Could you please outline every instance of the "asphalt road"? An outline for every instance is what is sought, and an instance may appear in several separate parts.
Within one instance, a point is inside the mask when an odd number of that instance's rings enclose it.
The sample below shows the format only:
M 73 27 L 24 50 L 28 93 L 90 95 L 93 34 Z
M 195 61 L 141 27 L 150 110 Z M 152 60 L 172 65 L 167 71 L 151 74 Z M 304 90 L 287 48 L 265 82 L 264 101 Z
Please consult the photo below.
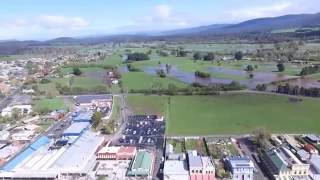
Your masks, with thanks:
M 238 141 L 241 145 L 240 144 L 241 148 L 239 148 L 243 155 L 247 155 L 253 162 L 256 170 L 255 171 L 254 176 L 254 180 L 267 180 L 269 179 L 265 176 L 260 167 L 252 156 L 255 152 L 253 152 L 252 148 L 252 144 L 249 142 L 247 138 L 240 138 L 242 139 L 238 139 Z

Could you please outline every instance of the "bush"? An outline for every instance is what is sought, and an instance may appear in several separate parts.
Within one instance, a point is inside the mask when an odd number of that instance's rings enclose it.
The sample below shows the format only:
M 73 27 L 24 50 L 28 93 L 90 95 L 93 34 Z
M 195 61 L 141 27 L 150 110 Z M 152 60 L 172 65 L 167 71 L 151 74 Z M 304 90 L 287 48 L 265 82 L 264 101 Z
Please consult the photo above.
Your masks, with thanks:
M 211 74 L 206 72 L 198 71 L 196 71 L 195 74 L 196 77 L 205 78 L 210 78 L 211 76 Z
M 215 59 L 215 55 L 211 52 L 210 52 L 206 54 L 203 58 L 204 61 L 211 61 Z
M 79 76 L 83 73 L 81 71 L 78 67 L 74 67 L 76 68 L 73 68 L 73 74 L 77 76 Z
M 159 77 L 164 78 L 166 77 L 166 75 L 163 69 L 159 69 L 158 71 L 157 69 L 157 73 Z
M 243 53 L 240 51 L 239 51 L 235 53 L 235 59 L 238 60 L 242 60 L 243 56 Z
M 285 67 L 283 63 L 278 63 L 280 64 L 277 64 L 278 71 L 281 72 L 285 71 Z
M 133 66 L 132 64 L 127 64 L 127 67 L 128 71 L 133 72 L 141 72 L 142 70 Z
M 51 80 L 44 78 L 42 79 L 41 79 L 40 83 L 42 84 L 46 84 L 51 82 Z

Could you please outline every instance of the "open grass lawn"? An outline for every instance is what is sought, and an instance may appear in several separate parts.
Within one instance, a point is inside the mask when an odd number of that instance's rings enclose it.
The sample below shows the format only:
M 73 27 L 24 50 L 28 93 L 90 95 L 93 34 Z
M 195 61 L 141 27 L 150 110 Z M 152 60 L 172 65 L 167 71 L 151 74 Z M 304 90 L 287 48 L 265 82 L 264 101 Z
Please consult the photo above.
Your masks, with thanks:
M 105 70 L 101 67 L 88 67 L 84 68 L 78 68 L 80 69 L 82 73 L 91 72 L 103 71 Z M 70 74 L 73 73 L 73 68 L 71 67 L 64 67 L 60 69 L 61 73 L 64 75 Z
M 71 85 L 72 88 L 79 87 L 90 90 L 98 86 L 107 86 L 101 80 L 88 77 L 74 77 L 74 79 Z M 51 82 L 49 83 L 43 84 L 39 83 L 39 87 L 40 91 L 46 91 L 44 92 L 51 91 L 58 93 L 55 85 L 58 83 L 62 85 L 63 86 L 69 86 L 70 84 L 70 78 L 50 78 Z
M 128 95 L 126 101 L 131 110 L 134 114 L 159 114 L 165 116 L 167 111 L 167 104 L 168 100 L 167 96 L 154 96 L 134 95 Z
M 153 88 L 154 87 L 160 86 L 163 88 L 168 88 L 169 83 L 170 84 L 173 84 L 177 86 L 178 87 L 184 87 L 188 85 L 184 83 L 169 77 L 163 78 L 161 78 L 155 75 L 150 75 L 143 72 L 129 72 L 127 73 L 123 73 L 122 76 L 122 81 L 124 86 L 128 91 L 132 89 L 136 90 L 149 89 Z
M 320 101 L 304 97 L 302 102 L 296 103 L 290 102 L 288 97 L 275 95 L 243 94 L 245 95 L 200 96 L 176 96 L 170 97 L 170 106 L 168 106 L 168 96 L 150 96 L 136 95 L 128 96 L 128 104 L 136 114 L 153 114 L 159 112 L 169 117 L 167 123 L 166 133 L 169 135 L 199 135 L 222 134 L 239 134 L 252 133 L 259 128 L 264 128 L 270 132 L 281 133 L 287 132 L 288 133 L 320 133 L 320 123 L 319 119 L 320 115 Z
M 114 96 L 113 99 L 113 106 L 112 113 L 110 117 L 110 120 L 114 120 L 117 121 L 119 119 L 120 115 L 121 108 L 120 105 L 120 97 L 118 96 Z
M 63 99 L 59 98 L 51 98 L 53 99 L 47 98 L 42 98 L 44 99 L 36 100 L 34 102 L 33 108 L 37 111 L 43 109 L 49 109 L 50 111 L 57 110 L 66 110 L 67 108 L 64 103 Z
M 257 95 L 251 94 L 249 95 L 207 96 L 182 96 L 172 97 L 170 101 L 169 121 L 167 123 L 167 134 L 172 135 L 186 135 L 227 134 L 253 133 L 257 128 L 264 128 L 271 132 L 284 132 L 293 133 L 320 132 L 320 123 L 319 119 L 320 115 L 320 101 L 316 100 L 304 99 L 303 102 L 297 103 L 289 102 L 287 97 L 267 95 Z

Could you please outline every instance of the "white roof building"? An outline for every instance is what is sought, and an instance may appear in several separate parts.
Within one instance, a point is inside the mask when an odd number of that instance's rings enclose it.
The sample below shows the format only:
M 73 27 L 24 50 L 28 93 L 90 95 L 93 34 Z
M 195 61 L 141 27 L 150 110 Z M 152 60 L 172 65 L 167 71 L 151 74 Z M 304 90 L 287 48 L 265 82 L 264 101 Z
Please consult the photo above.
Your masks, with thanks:
M 164 166 L 163 175 L 164 173 L 164 180 L 178 180 L 176 179 L 183 180 L 188 180 L 189 178 L 189 173 L 186 161 L 172 160 L 167 160 L 169 161 L 165 161 Z
M 11 135 L 11 139 L 15 141 L 30 141 L 32 138 L 34 134 L 34 131 L 24 130 L 26 131 L 21 131 L 13 134 Z
M 1 115 L 2 117 L 6 116 L 10 116 L 8 117 L 12 116 L 13 111 L 14 109 L 18 109 L 22 114 L 30 114 L 32 111 L 32 106 L 30 105 L 13 105 L 15 106 L 10 106 L 3 109 L 2 108 Z
M 253 180 L 254 166 L 254 165 L 250 158 L 246 156 L 235 156 L 233 157 L 228 157 L 227 159 L 228 167 L 229 167 L 231 171 L 233 176 L 233 180 Z

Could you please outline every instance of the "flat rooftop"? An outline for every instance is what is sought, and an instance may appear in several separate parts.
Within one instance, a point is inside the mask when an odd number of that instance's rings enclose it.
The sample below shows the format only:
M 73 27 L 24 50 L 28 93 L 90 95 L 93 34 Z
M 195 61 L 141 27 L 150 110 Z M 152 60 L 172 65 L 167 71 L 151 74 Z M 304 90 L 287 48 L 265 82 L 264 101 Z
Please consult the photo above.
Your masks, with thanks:
M 233 169 L 234 168 L 254 168 L 254 165 L 252 161 L 251 161 L 249 157 L 245 156 L 234 156 L 229 158 L 229 162 Z
M 186 161 L 174 160 L 167 160 L 169 161 L 165 161 L 164 166 L 164 171 L 163 171 L 165 175 L 188 175 L 189 173 Z
M 80 96 L 75 96 L 74 98 L 77 103 L 82 104 L 90 103 L 94 100 L 112 100 L 112 95 L 78 95 Z
M 91 124 L 88 122 L 76 122 L 74 123 L 69 127 L 65 130 L 63 134 L 79 134 Z
M 104 161 L 99 161 L 99 165 L 97 169 L 97 174 L 100 175 L 107 175 L 109 179 L 126 179 L 126 174 L 130 165 L 131 160 L 108 160 Z
M 49 168 L 52 169 L 69 172 L 74 172 L 72 171 L 80 172 L 84 172 L 88 171 L 87 166 L 90 162 L 88 162 L 95 159 L 95 154 L 94 154 L 98 147 L 103 143 L 104 139 L 104 137 L 98 135 L 98 134 L 91 131 L 87 131 L 83 134 L 82 134 L 78 140 L 62 154 L 62 156 Z

